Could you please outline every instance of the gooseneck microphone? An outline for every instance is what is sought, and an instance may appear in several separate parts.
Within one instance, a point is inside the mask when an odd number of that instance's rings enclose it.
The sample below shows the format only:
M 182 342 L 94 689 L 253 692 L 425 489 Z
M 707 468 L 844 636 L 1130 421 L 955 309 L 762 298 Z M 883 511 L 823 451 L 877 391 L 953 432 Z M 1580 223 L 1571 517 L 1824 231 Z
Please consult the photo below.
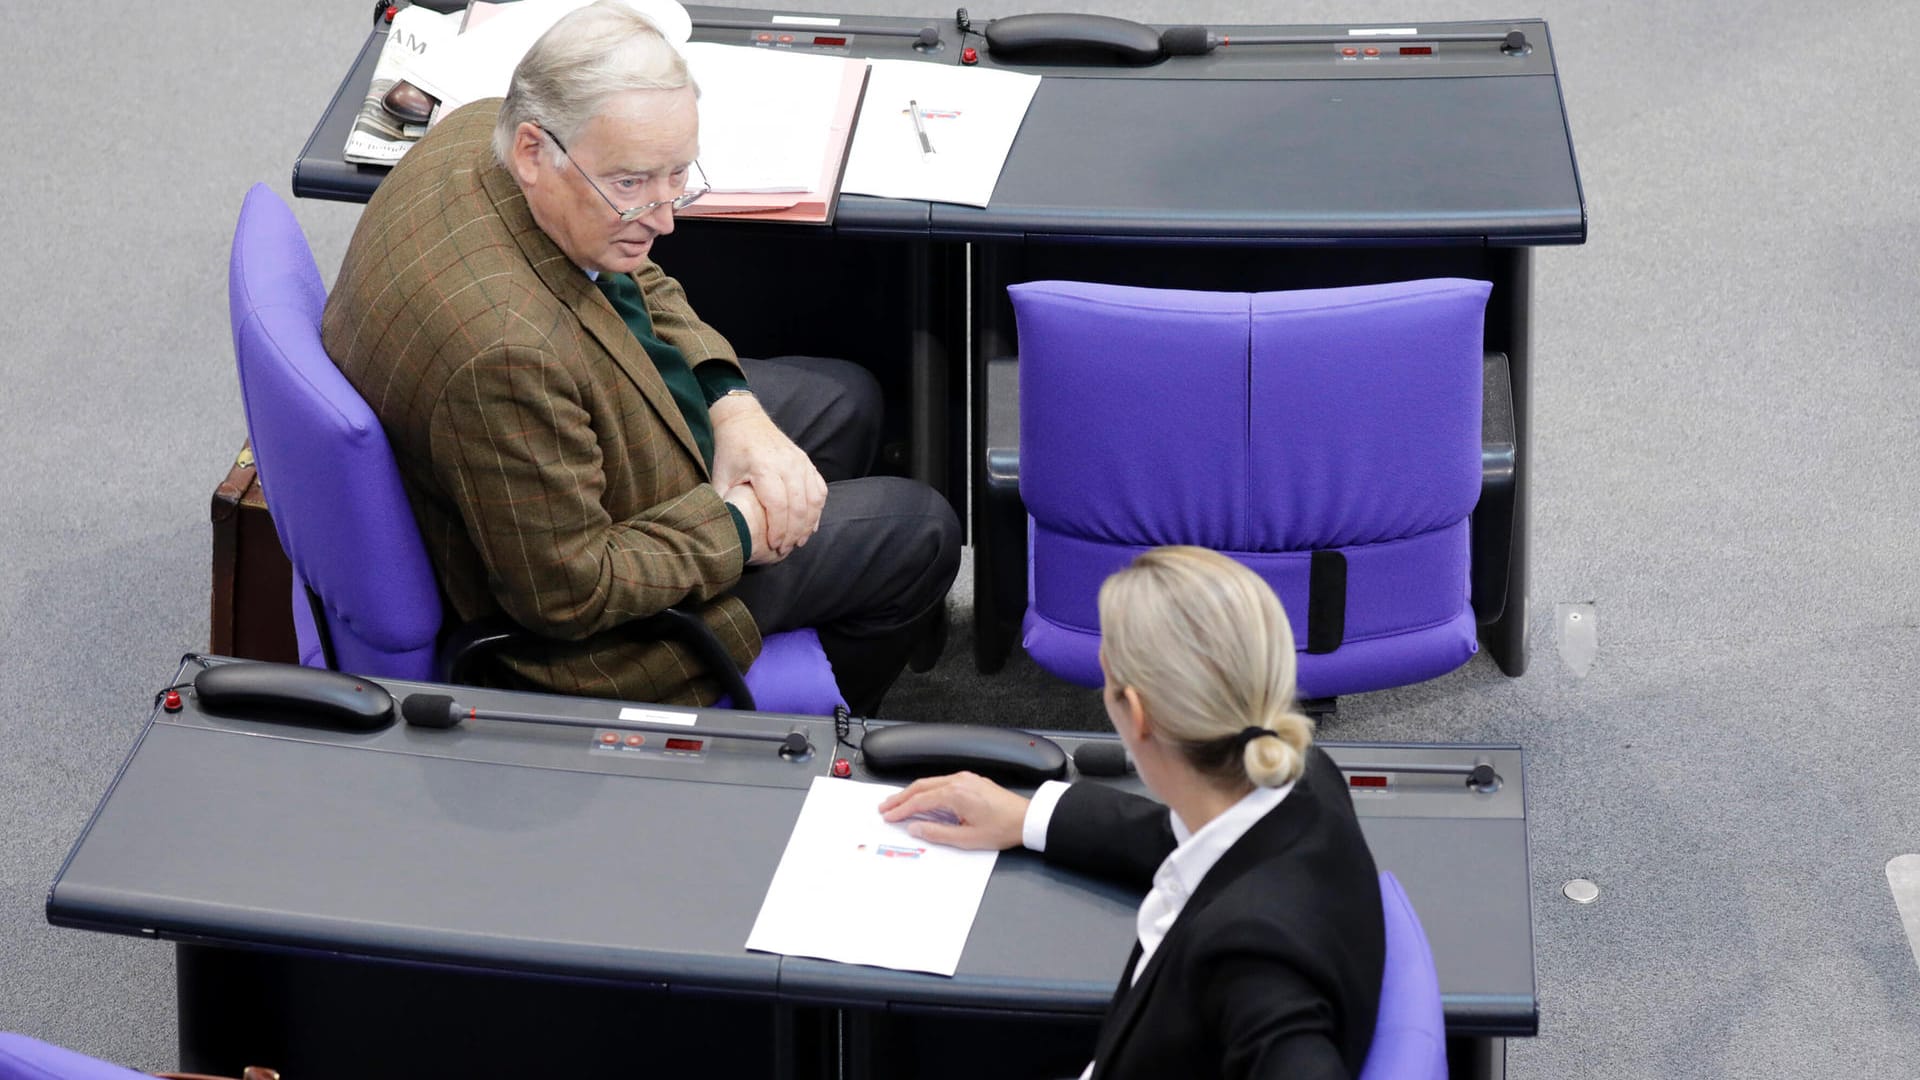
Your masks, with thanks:
M 780 733 L 702 726 L 695 728 L 685 726 L 624 719 L 590 718 L 480 708 L 461 704 L 450 695 L 417 693 L 406 696 L 401 703 L 401 714 L 409 726 L 436 729 L 450 729 L 467 720 L 479 720 L 644 732 L 683 736 L 693 731 L 702 736 L 777 743 L 780 755 L 791 760 L 804 760 L 812 755 L 812 746 L 804 731 L 796 730 Z

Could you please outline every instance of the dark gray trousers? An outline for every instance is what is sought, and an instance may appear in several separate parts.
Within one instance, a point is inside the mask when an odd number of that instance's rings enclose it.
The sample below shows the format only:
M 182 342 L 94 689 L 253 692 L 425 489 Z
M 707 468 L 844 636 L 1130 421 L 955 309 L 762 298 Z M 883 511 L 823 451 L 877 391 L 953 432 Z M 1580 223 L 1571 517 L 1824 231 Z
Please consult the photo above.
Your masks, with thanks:
M 772 419 L 811 458 L 830 486 L 817 533 L 777 565 L 749 568 L 732 592 L 745 604 L 763 635 L 807 627 L 816 628 L 842 691 L 855 715 L 874 716 L 884 695 L 902 670 L 914 643 L 907 630 L 920 616 L 942 603 L 957 573 L 961 541 L 960 524 L 947 501 L 925 484 L 905 478 L 868 476 L 879 450 L 882 404 L 879 386 L 869 372 L 847 361 L 812 357 L 786 357 L 769 360 L 741 360 L 747 381 Z

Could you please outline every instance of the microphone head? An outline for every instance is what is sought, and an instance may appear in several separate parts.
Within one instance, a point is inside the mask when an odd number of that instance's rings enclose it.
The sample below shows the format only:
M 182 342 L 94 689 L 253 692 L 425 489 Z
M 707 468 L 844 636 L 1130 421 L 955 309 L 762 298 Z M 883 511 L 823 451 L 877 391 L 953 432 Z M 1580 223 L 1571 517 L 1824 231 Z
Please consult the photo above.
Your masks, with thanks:
M 1160 39 L 1162 49 L 1167 56 L 1203 55 L 1212 51 L 1218 43 L 1204 26 L 1191 25 L 1171 27 L 1162 32 Z
M 1134 771 L 1123 745 L 1117 741 L 1085 741 L 1074 750 L 1073 757 L 1075 766 L 1082 775 L 1100 777 L 1121 776 Z
M 404 698 L 401 705 L 401 711 L 406 723 L 412 726 L 443 729 L 453 727 L 457 721 L 453 713 L 454 699 L 449 695 L 415 693 Z

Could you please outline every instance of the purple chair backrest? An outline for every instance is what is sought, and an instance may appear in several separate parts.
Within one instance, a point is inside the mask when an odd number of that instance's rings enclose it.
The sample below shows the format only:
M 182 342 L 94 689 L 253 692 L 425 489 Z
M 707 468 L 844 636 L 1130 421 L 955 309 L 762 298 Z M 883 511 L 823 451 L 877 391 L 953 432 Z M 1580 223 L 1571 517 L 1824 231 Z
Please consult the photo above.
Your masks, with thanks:
M 262 486 L 282 545 L 294 567 L 296 628 L 302 661 L 320 667 L 317 632 L 301 598 L 303 582 L 321 597 L 338 668 L 355 674 L 431 680 L 442 602 L 389 445 L 377 418 L 325 353 L 319 327 L 327 293 L 303 233 L 286 204 L 264 185 L 255 185 L 244 199 L 233 243 L 229 284 L 234 345 L 247 421 Z
M 1443 1013 L 1439 985 L 1429 944 L 1409 899 L 1393 874 L 1382 871 L 1380 879 L 1386 935 L 1386 961 L 1375 1031 L 1359 1080 L 1447 1080 Z
M 1143 550 L 1166 544 L 1195 544 L 1230 554 L 1260 573 L 1280 594 L 1301 651 L 1301 696 L 1316 697 L 1409 683 L 1458 667 L 1476 651 L 1468 585 L 1469 517 L 1480 492 L 1483 311 L 1491 286 L 1478 280 L 1434 279 L 1384 285 L 1252 294 L 1179 291 L 1067 282 L 1038 282 L 1010 287 L 1020 343 L 1020 488 L 1032 525 L 1030 600 L 1024 643 L 1039 662 L 1065 677 L 1098 686 L 1096 597 L 1100 582 Z M 1314 552 L 1339 552 L 1345 561 L 1343 633 L 1309 656 L 1309 589 Z

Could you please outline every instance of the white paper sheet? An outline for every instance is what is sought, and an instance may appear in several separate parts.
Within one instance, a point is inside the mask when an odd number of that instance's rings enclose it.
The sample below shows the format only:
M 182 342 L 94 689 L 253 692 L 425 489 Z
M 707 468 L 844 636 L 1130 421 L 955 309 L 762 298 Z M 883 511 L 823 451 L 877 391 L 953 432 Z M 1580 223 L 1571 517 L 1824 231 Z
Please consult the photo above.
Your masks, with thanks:
M 870 75 L 842 187 L 843 192 L 986 207 L 1040 81 L 1040 76 L 988 69 L 948 67 L 914 61 L 875 60 Z M 917 102 L 934 154 L 923 154 L 908 103 Z
M 999 853 L 963 851 L 916 840 L 902 827 L 883 822 L 877 809 L 880 802 L 899 787 L 815 777 L 746 945 L 747 949 L 952 976 L 955 971 Z
M 715 192 L 808 192 L 817 184 L 828 148 L 848 63 L 844 57 L 692 42 L 681 49 L 700 88 L 700 164 Z

